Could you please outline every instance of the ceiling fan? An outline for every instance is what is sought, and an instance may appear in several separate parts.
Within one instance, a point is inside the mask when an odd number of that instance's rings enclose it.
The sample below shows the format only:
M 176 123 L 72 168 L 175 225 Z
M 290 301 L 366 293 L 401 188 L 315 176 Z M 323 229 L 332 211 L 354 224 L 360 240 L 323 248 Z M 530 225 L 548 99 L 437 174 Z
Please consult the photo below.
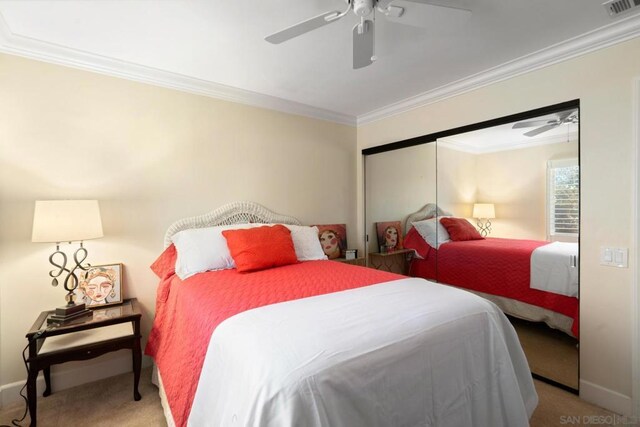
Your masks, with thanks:
M 514 129 L 532 127 L 538 127 L 523 134 L 526 136 L 532 137 L 555 128 L 564 124 L 575 124 L 579 123 L 578 113 L 578 109 L 574 109 L 557 113 L 557 117 L 555 119 L 541 120 L 537 120 L 515 123 L 512 128 Z
M 379 12 L 393 22 L 403 23 L 407 25 L 416 25 L 407 18 L 404 23 L 402 18 L 407 8 L 409 13 L 417 8 L 430 8 L 426 12 L 432 14 L 438 14 L 438 19 L 465 20 L 472 14 L 469 10 L 435 4 L 435 0 L 402 0 L 398 3 L 393 0 L 344 0 L 347 4 L 347 8 L 343 11 L 329 11 L 289 27 L 266 37 L 265 40 L 274 44 L 278 44 L 336 21 L 353 11 L 360 20 L 353 28 L 353 68 L 357 69 L 365 67 L 373 63 L 376 59 L 374 48 L 375 12 Z M 410 8 L 406 2 L 412 3 Z

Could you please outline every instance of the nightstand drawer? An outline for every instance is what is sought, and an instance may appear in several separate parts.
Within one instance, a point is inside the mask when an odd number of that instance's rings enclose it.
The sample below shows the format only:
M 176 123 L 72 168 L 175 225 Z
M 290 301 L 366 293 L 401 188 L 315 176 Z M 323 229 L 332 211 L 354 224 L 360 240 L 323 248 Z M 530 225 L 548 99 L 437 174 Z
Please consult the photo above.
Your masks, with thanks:
M 132 322 L 126 322 L 108 326 L 70 333 L 62 335 L 48 337 L 45 339 L 39 352 L 40 355 L 56 351 L 109 340 L 122 337 L 134 335 Z

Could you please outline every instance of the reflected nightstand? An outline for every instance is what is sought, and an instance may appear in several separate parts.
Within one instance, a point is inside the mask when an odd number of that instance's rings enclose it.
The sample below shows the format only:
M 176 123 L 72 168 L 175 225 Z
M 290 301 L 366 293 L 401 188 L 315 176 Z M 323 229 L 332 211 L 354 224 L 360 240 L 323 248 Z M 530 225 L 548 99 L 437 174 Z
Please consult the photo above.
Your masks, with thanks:
M 341 262 L 347 264 L 356 265 L 365 267 L 366 265 L 366 258 L 362 257 L 360 258 L 351 259 L 339 258 L 333 259 L 333 261 Z
M 398 274 L 406 275 L 408 271 L 409 262 L 414 251 L 410 249 L 403 249 L 392 252 L 386 253 L 369 253 L 369 267 Z

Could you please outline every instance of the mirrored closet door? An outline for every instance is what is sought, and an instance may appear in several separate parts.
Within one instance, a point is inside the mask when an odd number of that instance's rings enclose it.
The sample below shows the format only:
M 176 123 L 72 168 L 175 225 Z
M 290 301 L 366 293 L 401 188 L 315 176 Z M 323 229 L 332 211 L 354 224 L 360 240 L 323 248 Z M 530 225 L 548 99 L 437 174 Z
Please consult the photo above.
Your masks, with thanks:
M 365 155 L 365 206 L 369 261 L 379 262 L 384 252 L 392 255 L 396 249 L 388 242 L 402 241 L 403 257 L 409 256 L 404 273 L 464 289 L 494 302 L 508 315 L 519 336 L 533 375 L 576 393 L 578 388 L 579 334 L 578 304 L 579 284 L 579 211 L 580 181 L 579 158 L 579 105 L 577 100 L 424 137 L 425 144 L 406 147 L 400 142 L 386 147 L 394 150 Z M 391 222 L 401 222 L 397 239 L 386 237 Z
M 411 250 L 405 248 L 405 240 L 411 224 L 406 222 L 407 213 L 417 211 L 427 203 L 436 203 L 436 141 L 400 149 L 381 152 L 365 156 L 364 160 L 365 174 L 365 220 L 367 260 L 374 267 L 402 274 L 409 274 Z

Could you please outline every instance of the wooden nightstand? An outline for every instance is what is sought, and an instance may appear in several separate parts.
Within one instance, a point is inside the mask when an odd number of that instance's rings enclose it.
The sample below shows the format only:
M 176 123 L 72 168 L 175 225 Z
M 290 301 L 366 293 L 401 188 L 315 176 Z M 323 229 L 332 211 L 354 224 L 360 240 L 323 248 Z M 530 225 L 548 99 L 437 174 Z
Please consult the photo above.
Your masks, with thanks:
M 408 265 L 414 251 L 410 249 L 404 249 L 388 253 L 369 253 L 369 267 L 385 271 L 406 275 L 408 271 Z
M 344 258 L 337 258 L 333 260 L 347 264 L 356 265 L 365 267 L 366 265 L 366 258 L 362 257 L 360 258 L 350 259 L 348 260 Z
M 63 325 L 47 325 L 47 317 L 55 311 L 43 311 L 26 335 L 29 342 L 29 355 L 27 361 L 29 365 L 29 373 L 27 381 L 27 390 L 31 422 L 30 426 L 35 427 L 37 406 L 36 379 L 39 371 L 43 369 L 46 388 L 42 396 L 51 395 L 50 366 L 70 361 L 91 359 L 112 351 L 131 348 L 134 373 L 134 385 L 133 394 L 136 401 L 142 399 L 138 389 L 141 365 L 140 327 L 141 313 L 136 299 L 128 299 L 121 304 L 93 310 L 93 316 L 80 318 Z

